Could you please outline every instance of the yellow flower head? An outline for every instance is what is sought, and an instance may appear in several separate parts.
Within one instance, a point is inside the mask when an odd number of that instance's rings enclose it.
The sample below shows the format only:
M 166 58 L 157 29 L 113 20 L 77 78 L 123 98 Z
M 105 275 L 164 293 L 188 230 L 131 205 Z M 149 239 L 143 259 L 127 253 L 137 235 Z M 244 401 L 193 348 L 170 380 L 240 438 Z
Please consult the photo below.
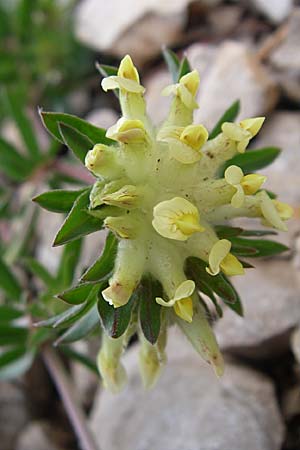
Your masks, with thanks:
M 180 98 L 182 102 L 187 108 L 192 110 L 198 108 L 198 105 L 195 99 L 199 84 L 199 76 L 198 71 L 194 70 L 181 77 L 178 83 L 167 86 L 162 92 L 162 95 L 167 96 L 172 94 Z
M 154 228 L 161 236 L 182 241 L 186 240 L 194 233 L 204 231 L 204 228 L 200 225 L 198 209 L 189 201 L 181 197 L 174 197 L 173 199 L 161 202 L 154 207 L 153 214 L 154 219 L 153 219 L 152 224 Z
M 192 164 L 200 160 L 202 156 L 201 147 L 204 145 L 208 138 L 208 133 L 203 125 L 190 125 L 186 127 L 179 127 L 169 126 L 162 128 L 158 134 L 157 139 L 161 141 L 169 143 L 169 150 L 172 157 L 183 164 Z
M 120 142 L 126 144 L 133 143 L 131 144 L 138 143 L 145 143 L 147 138 L 147 134 L 144 125 L 140 120 L 136 120 L 120 118 L 116 124 L 111 127 L 107 130 L 106 135 L 109 138 Z
M 266 177 L 261 175 L 255 174 L 251 174 L 244 176 L 243 172 L 240 167 L 234 165 L 230 165 L 226 170 L 224 176 L 227 183 L 235 188 L 236 192 L 233 196 L 231 200 L 231 206 L 238 208 L 242 206 L 244 202 L 245 195 L 251 195 L 256 193 L 261 187 L 261 185 L 266 181 Z
M 250 141 L 259 131 L 265 119 L 264 117 L 258 117 L 256 118 L 246 119 L 242 121 L 238 124 L 229 122 L 225 122 L 222 126 L 222 130 L 225 136 L 229 139 L 235 142 L 237 146 L 237 152 L 244 153 Z
M 179 317 L 188 322 L 192 322 L 193 314 L 193 302 L 191 296 L 195 289 L 195 283 L 191 280 L 186 280 L 180 284 L 176 290 L 173 298 L 168 301 L 165 301 L 159 297 L 155 298 L 157 303 L 163 306 L 170 307 L 174 307 L 174 311 Z
M 114 192 L 103 195 L 101 199 L 104 204 L 112 205 L 115 206 L 128 209 L 135 208 L 139 206 L 141 200 L 142 194 L 141 188 L 131 185 L 124 185 L 118 190 Z
M 135 68 L 129 55 L 126 55 L 122 60 L 120 64 L 117 76 L 110 76 L 103 79 L 101 84 L 104 91 L 119 89 L 123 92 L 127 92 L 141 94 L 145 91 L 144 87 L 140 85 L 138 72 L 136 68 Z
M 214 244 L 210 251 L 209 256 L 209 265 L 206 269 L 209 274 L 213 276 L 217 275 L 221 269 L 227 276 L 240 275 L 244 275 L 244 269 L 242 265 L 236 257 L 230 253 L 231 246 L 231 242 L 226 239 L 221 239 Z

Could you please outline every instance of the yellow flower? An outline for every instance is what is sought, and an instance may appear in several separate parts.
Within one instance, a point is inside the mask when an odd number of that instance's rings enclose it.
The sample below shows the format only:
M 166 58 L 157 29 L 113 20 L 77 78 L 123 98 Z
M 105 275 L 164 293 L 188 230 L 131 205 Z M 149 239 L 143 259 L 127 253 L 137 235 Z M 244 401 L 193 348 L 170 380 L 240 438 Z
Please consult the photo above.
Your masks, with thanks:
M 142 189 L 136 186 L 132 185 L 125 185 L 120 189 L 114 192 L 104 195 L 101 199 L 103 203 L 128 209 L 135 208 L 139 206 L 142 198 Z
M 182 241 L 187 240 L 189 236 L 196 232 L 201 232 L 205 229 L 200 225 L 198 209 L 189 201 L 181 197 L 174 197 L 173 199 L 164 201 L 159 203 L 154 207 L 153 212 L 154 219 L 153 219 L 152 224 L 154 228 L 161 236 Z
M 242 265 L 235 256 L 230 253 L 231 246 L 231 242 L 226 239 L 221 239 L 214 244 L 210 251 L 209 256 L 209 265 L 206 269 L 209 274 L 213 276 L 217 275 L 221 269 L 227 276 L 240 275 L 244 274 L 244 269 Z
M 140 85 L 139 78 L 137 70 L 134 66 L 132 61 L 129 55 L 126 55 L 122 60 L 120 64 L 117 76 L 113 76 L 107 77 L 103 79 L 101 84 L 104 91 L 112 90 L 117 88 L 124 92 L 137 93 L 142 93 L 145 91 L 144 87 Z
M 124 239 L 133 239 L 137 236 L 138 232 L 138 224 L 135 219 L 130 216 L 126 215 L 122 215 L 120 216 L 108 216 L 104 221 L 104 225 L 119 236 Z
M 170 307 L 174 307 L 175 314 L 184 320 L 191 323 L 193 316 L 193 302 L 191 296 L 195 289 L 195 283 L 191 280 L 186 280 L 180 284 L 176 290 L 173 298 L 168 301 L 165 301 L 159 297 L 155 298 L 157 303 L 163 306 Z
M 208 138 L 208 133 L 203 125 L 190 125 L 186 127 L 169 126 L 162 128 L 158 134 L 157 139 L 168 143 L 171 156 L 178 161 L 184 164 L 191 164 L 196 162 L 201 159 L 202 155 L 201 148 L 204 145 Z
M 245 195 L 251 195 L 256 193 L 261 187 L 261 185 L 266 181 L 266 177 L 261 175 L 255 174 L 251 174 L 244 176 L 243 172 L 240 167 L 234 165 L 230 165 L 226 170 L 224 176 L 227 183 L 235 188 L 236 192 L 233 196 L 231 200 L 231 206 L 238 208 L 242 206 L 244 202 Z
M 181 77 L 178 83 L 170 85 L 163 89 L 162 95 L 167 96 L 172 94 L 180 98 L 183 104 L 189 109 L 195 109 L 199 107 L 195 99 L 199 84 L 199 76 L 198 71 L 194 70 Z
M 278 229 L 282 231 L 287 231 L 287 227 L 283 221 L 288 219 L 292 217 L 293 213 L 293 208 L 287 204 L 280 202 L 276 200 L 272 200 L 266 192 L 263 191 L 256 195 L 259 198 L 261 211 L 264 218 L 263 224 L 267 226 L 271 226 Z
M 124 342 L 124 335 L 117 339 L 113 339 L 109 337 L 104 333 L 102 335 L 102 343 L 100 351 L 97 357 L 97 365 L 102 378 L 104 386 L 112 392 L 117 393 L 121 391 L 124 386 L 127 382 L 127 375 L 124 367 L 120 361 L 123 352 Z
M 107 130 L 106 135 L 109 138 L 120 142 L 126 144 L 130 143 L 134 143 L 145 142 L 147 138 L 147 134 L 143 122 L 139 120 L 126 119 L 122 118 L 117 121 L 118 122 Z
M 237 146 L 237 152 L 244 153 L 246 148 L 251 140 L 259 131 L 262 126 L 265 119 L 264 117 L 258 117 L 256 118 L 246 119 L 242 121 L 238 124 L 229 122 L 225 122 L 222 126 L 222 130 L 225 136 L 235 142 Z

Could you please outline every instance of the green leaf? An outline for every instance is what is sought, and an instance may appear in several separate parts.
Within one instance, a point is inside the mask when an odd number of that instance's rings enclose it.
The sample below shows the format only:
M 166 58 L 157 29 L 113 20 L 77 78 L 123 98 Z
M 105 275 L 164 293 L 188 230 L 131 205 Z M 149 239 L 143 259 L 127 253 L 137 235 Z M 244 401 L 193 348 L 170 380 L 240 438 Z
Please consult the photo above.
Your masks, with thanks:
M 28 155 L 34 162 L 40 159 L 41 155 L 38 142 L 35 135 L 31 122 L 24 111 L 23 97 L 17 89 L 13 88 L 8 88 L 5 90 L 7 102 L 12 116 L 17 126 L 27 150 Z
M 243 256 L 256 257 L 261 257 L 272 256 L 283 252 L 289 250 L 289 248 L 282 244 L 275 241 L 258 239 L 231 238 L 232 245 L 232 253 L 235 253 L 235 250 L 237 247 L 241 249 L 250 249 L 248 248 L 254 249 L 253 254 L 243 255 Z M 241 254 L 241 253 L 238 254 L 242 256 Z
M 240 110 L 240 102 L 241 101 L 237 100 L 228 108 L 219 120 L 211 132 L 208 139 L 212 139 L 222 132 L 222 127 L 223 123 L 228 122 L 234 122 L 234 121 L 238 115 Z
M 240 236 L 260 236 L 271 235 L 275 235 L 279 234 L 275 231 L 271 230 L 242 230 L 242 233 L 241 231 Z
M 33 198 L 33 201 L 39 204 L 43 208 L 52 212 L 62 213 L 66 213 L 70 211 L 73 205 L 76 200 L 82 193 L 86 191 L 86 189 L 72 190 L 57 189 L 51 191 L 45 192 Z
M 188 59 L 185 57 L 184 57 L 181 62 L 180 65 L 178 72 L 178 77 L 177 81 L 179 81 L 181 78 L 182 77 L 188 73 L 191 72 L 191 68 Z
M 68 242 L 91 233 L 98 231 L 102 228 L 103 221 L 88 214 L 89 196 L 90 190 L 86 190 L 77 198 L 70 212 L 56 236 L 54 242 L 54 246 L 62 245 Z
M 114 234 L 110 232 L 107 236 L 104 249 L 101 255 L 87 271 L 83 275 L 81 279 L 83 281 L 100 281 L 104 278 L 108 276 L 113 269 L 114 268 L 115 258 L 116 257 L 118 241 Z
M 218 303 L 213 291 L 206 283 L 201 280 L 198 280 L 198 288 L 200 291 L 202 293 L 209 297 L 215 307 L 217 315 L 221 318 L 223 316 L 223 312 L 222 309 Z
M 0 305 L 0 322 L 7 322 L 15 320 L 23 316 L 24 314 L 24 312 L 10 306 L 6 305 Z
M 165 47 L 162 52 L 164 58 L 172 77 L 173 82 L 177 84 L 178 79 L 178 75 L 180 66 L 180 62 L 176 54 L 171 50 Z
M 22 181 L 29 176 L 33 169 L 32 164 L 15 149 L 11 144 L 0 137 L 0 171 L 13 180 L 18 182 Z
M 31 366 L 34 358 L 34 352 L 26 352 L 22 350 L 22 347 L 17 347 L 16 349 L 8 351 L 0 356 L 0 365 L 1 363 L 1 357 L 4 363 L 0 369 L 0 380 L 8 380 L 16 378 L 20 376 L 26 372 Z M 8 362 L 5 364 L 6 360 Z
M 75 305 L 79 305 L 85 302 L 86 301 L 95 285 L 96 284 L 86 283 L 82 283 L 59 294 L 58 295 L 59 298 L 69 304 Z
M 92 141 L 84 135 L 79 132 L 75 129 L 69 126 L 59 122 L 58 127 L 61 135 L 65 144 L 84 165 L 86 155 L 89 150 L 93 147 Z
M 72 282 L 74 278 L 77 265 L 80 257 L 82 245 L 82 239 L 77 239 L 67 243 L 62 254 L 57 274 L 57 280 L 59 284 L 63 288 L 68 287 Z
M 200 259 L 195 257 L 189 257 L 186 262 L 186 270 L 189 276 L 194 280 L 196 285 L 200 290 L 203 289 L 203 283 L 207 286 L 221 298 L 224 302 L 227 305 L 233 310 L 242 316 L 242 309 L 240 303 L 239 298 L 236 291 L 224 274 L 220 273 L 218 275 L 214 276 L 209 275 L 206 271 L 206 263 Z
M 113 338 L 117 338 L 121 336 L 126 330 L 130 322 L 132 310 L 135 303 L 135 298 L 133 295 L 130 299 L 127 304 L 118 308 L 115 308 L 107 302 L 104 299 L 100 291 L 98 297 L 98 311 L 101 321 L 101 323 L 107 335 Z
M 63 343 L 69 343 L 74 342 L 83 338 L 87 336 L 96 326 L 99 322 L 99 317 L 97 313 L 97 306 L 93 304 L 93 307 L 82 317 L 75 323 L 62 335 L 55 341 L 55 345 L 59 345 Z
M 89 369 L 93 372 L 98 376 L 99 376 L 99 372 L 97 368 L 97 366 L 93 360 L 86 355 L 68 346 L 66 346 L 62 345 L 60 348 L 65 355 L 69 358 L 75 361 L 80 363 Z
M 12 272 L 6 264 L 0 257 L 0 287 L 10 299 L 16 301 L 20 299 L 22 291 L 22 289 L 18 281 Z
M 281 151 L 278 147 L 267 147 L 262 149 L 250 150 L 246 151 L 245 153 L 236 155 L 231 159 L 224 164 L 223 172 L 231 165 L 237 165 L 242 169 L 245 174 L 261 169 L 271 164 L 279 155 Z
M 28 270 L 43 282 L 45 286 L 49 287 L 53 285 L 55 283 L 55 279 L 48 271 L 45 266 L 43 266 L 40 262 L 33 258 L 27 258 L 23 261 Z
M 19 327 L 11 324 L 1 323 L 0 326 L 0 345 L 17 345 L 21 343 L 24 344 L 28 336 L 28 329 L 23 327 Z
M 234 237 L 240 235 L 243 231 L 243 229 L 238 227 L 225 226 L 221 225 L 218 225 L 214 227 L 216 233 L 220 239 L 229 239 L 232 237 Z
M 75 116 L 63 113 L 47 112 L 40 111 L 41 118 L 45 127 L 53 136 L 55 138 L 63 144 L 65 143 L 60 133 L 59 124 L 62 123 L 71 127 L 87 137 L 94 145 L 98 143 L 109 145 L 113 145 L 116 143 L 112 140 L 105 137 L 106 130 L 95 126 Z
M 109 65 L 101 64 L 98 62 L 96 62 L 96 67 L 99 72 L 103 77 L 116 76 L 118 72 L 118 68 L 114 66 Z
M 60 324 L 63 329 L 73 324 L 77 320 L 85 314 L 87 307 L 87 303 L 76 305 L 69 308 L 65 311 L 61 313 L 44 320 L 39 321 L 34 324 L 35 327 L 47 327 L 54 328 L 59 327 Z
M 243 313 L 243 308 L 241 300 L 239 295 L 235 288 L 231 282 L 228 277 L 223 274 L 223 277 L 225 281 L 226 281 L 234 292 L 236 299 L 237 300 L 233 303 L 226 303 L 228 307 L 230 307 L 233 311 L 237 313 L 238 315 L 243 316 L 244 312 Z
M 151 344 L 155 344 L 158 338 L 160 332 L 161 320 L 161 307 L 156 301 L 156 297 L 163 297 L 163 289 L 160 283 L 149 275 L 146 275 L 142 280 L 140 284 L 136 290 L 134 295 L 139 306 L 139 317 L 141 328 L 145 337 Z

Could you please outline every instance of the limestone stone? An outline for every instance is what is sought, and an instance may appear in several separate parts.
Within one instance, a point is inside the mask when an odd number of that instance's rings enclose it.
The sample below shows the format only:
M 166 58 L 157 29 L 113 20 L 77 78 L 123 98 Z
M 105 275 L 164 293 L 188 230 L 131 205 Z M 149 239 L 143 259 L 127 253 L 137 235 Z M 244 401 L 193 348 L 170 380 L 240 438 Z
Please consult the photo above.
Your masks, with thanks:
M 179 37 L 185 21 L 185 9 L 190 0 L 179 0 L 173 1 L 169 0 L 162 2 L 158 0 L 129 0 L 125 2 L 114 0 L 107 2 L 100 2 L 96 0 L 84 0 L 79 4 L 75 16 L 75 32 L 80 41 L 98 50 L 107 51 L 117 56 L 122 56 L 128 52 L 134 57 L 137 62 L 142 63 L 159 52 L 162 44 L 172 45 Z
M 210 129 L 212 128 L 224 112 L 235 100 L 240 99 L 241 103 L 241 109 L 239 117 L 244 118 L 262 115 L 270 111 L 276 103 L 278 96 L 278 90 L 276 84 L 268 70 L 262 65 L 251 51 L 248 45 L 241 42 L 227 41 L 219 47 L 215 58 L 208 68 L 200 86 L 198 97 L 198 102 L 201 108 L 195 112 L 195 121 L 203 123 Z
M 102 391 L 96 399 L 91 421 L 91 427 L 102 449 L 107 450 L 217 450 L 280 450 L 283 434 L 283 427 L 274 394 L 274 389 L 269 379 L 245 367 L 227 363 L 225 374 L 220 380 L 214 377 L 209 366 L 205 365 L 193 350 L 182 335 L 171 333 L 169 344 L 169 361 L 161 378 L 154 389 L 146 392 L 141 385 L 137 368 L 137 348 L 135 347 L 124 356 L 129 376 L 129 385 L 122 393 L 115 396 Z
M 254 261 L 255 269 L 247 270 L 244 276 L 236 277 L 232 280 L 241 297 L 244 308 L 244 317 L 239 317 L 230 310 L 226 310 L 223 318 L 216 325 L 216 334 L 221 348 L 235 354 L 257 359 L 274 356 L 284 352 L 289 348 L 289 338 L 293 329 L 297 326 L 300 320 L 300 309 L 299 282 L 296 271 L 289 260 L 275 258 L 263 261 Z

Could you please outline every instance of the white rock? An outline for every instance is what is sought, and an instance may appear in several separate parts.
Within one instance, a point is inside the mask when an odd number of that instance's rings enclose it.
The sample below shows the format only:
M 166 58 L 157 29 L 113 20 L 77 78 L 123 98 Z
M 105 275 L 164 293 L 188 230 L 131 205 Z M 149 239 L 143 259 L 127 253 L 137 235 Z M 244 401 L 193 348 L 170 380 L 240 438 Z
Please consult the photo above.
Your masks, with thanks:
M 215 378 L 209 366 L 205 365 L 182 336 L 171 333 L 170 340 L 170 358 L 163 375 L 154 389 L 149 391 L 143 389 L 139 379 L 137 367 L 137 348 L 133 348 L 124 358 L 129 374 L 129 385 L 125 391 L 115 396 L 106 392 L 100 393 L 96 400 L 91 422 L 91 426 L 102 450 L 275 450 L 279 450 L 283 435 L 283 427 L 276 402 L 273 387 L 268 379 L 252 370 L 228 363 L 225 375 L 221 380 Z
M 269 20 L 275 24 L 282 22 L 291 12 L 293 7 L 294 1 L 292 0 L 251 0 L 250 2 L 256 10 L 266 16 Z
M 78 6 L 75 17 L 75 32 L 80 41 L 98 50 L 109 51 L 119 57 L 128 51 L 137 61 L 142 62 L 159 51 L 162 44 L 170 45 L 177 39 L 185 20 L 185 8 L 190 0 L 163 1 L 157 0 L 129 0 L 125 1 L 113 0 L 106 2 L 100 2 L 96 0 L 83 0 Z
M 23 430 L 18 439 L 15 450 L 59 450 L 49 439 L 45 431 L 44 424 L 41 422 L 32 422 Z
M 241 277 L 236 277 L 232 280 L 241 297 L 244 308 L 244 318 L 238 316 L 230 310 L 226 310 L 224 316 L 216 325 L 216 333 L 220 347 L 224 350 L 230 350 L 232 353 L 248 357 L 257 358 L 267 357 L 282 353 L 289 347 L 289 337 L 293 328 L 300 322 L 299 280 L 297 281 L 296 272 L 289 260 L 271 259 L 264 261 L 253 261 L 256 269 L 247 270 L 246 274 Z
M 239 117 L 244 118 L 261 115 L 271 110 L 277 101 L 278 91 L 275 83 L 268 71 L 262 66 L 246 44 L 232 41 L 227 41 L 219 47 L 216 58 L 207 70 L 200 86 L 198 98 L 200 109 L 195 111 L 195 121 L 204 123 L 210 129 L 212 128 L 224 112 L 235 100 L 240 99 L 241 103 L 241 109 Z

